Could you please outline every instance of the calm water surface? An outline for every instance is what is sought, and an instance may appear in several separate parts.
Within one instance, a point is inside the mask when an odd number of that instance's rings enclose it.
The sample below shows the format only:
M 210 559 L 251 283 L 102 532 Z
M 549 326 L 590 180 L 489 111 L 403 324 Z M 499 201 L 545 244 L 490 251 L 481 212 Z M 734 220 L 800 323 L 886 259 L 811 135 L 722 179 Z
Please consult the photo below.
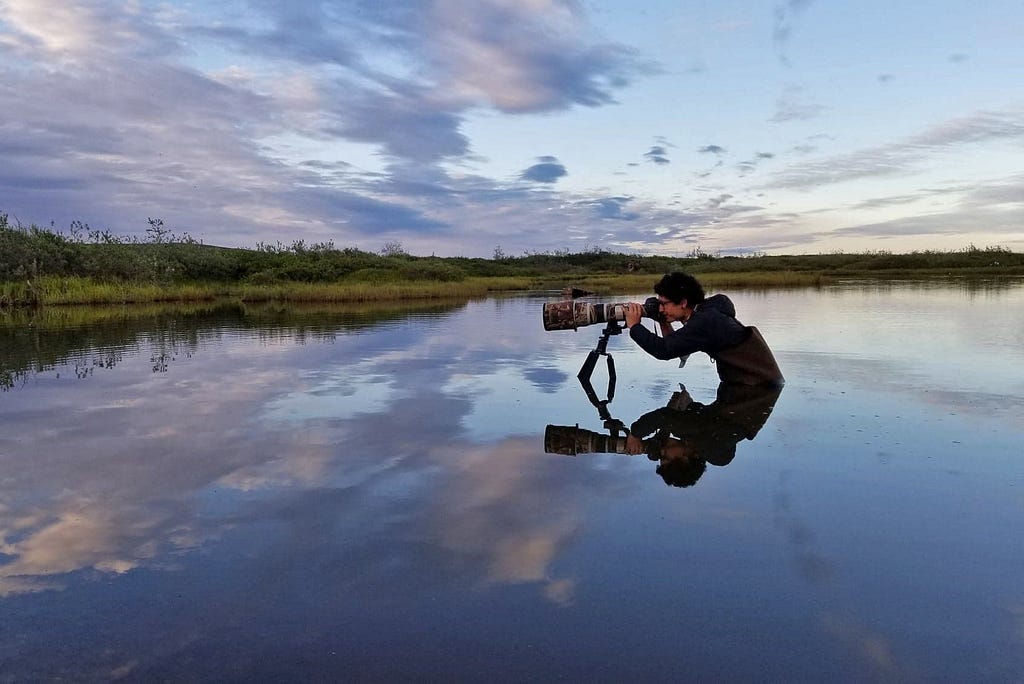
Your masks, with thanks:
M 645 355 L 623 334 L 609 340 L 619 379 L 605 417 L 658 430 L 645 449 L 672 444 L 705 454 L 711 464 L 691 487 L 667 486 L 646 454 L 624 454 L 623 432 L 606 422 L 574 377 L 601 329 L 545 333 L 540 324 L 544 293 L 419 310 L 375 312 L 217 308 L 163 312 L 123 311 L 86 323 L 77 315 L 0 323 L 0 673 L 0 679 L 242 680 L 326 676 L 347 680 L 664 680 L 1021 681 L 1024 671 L 1024 292 L 1022 284 L 851 284 L 826 289 L 733 294 L 742 321 L 757 325 L 773 347 L 788 381 L 780 396 L 742 407 L 718 396 L 714 366 L 696 355 L 683 370 Z M 602 362 L 593 377 L 598 400 L 606 397 L 607 372 Z

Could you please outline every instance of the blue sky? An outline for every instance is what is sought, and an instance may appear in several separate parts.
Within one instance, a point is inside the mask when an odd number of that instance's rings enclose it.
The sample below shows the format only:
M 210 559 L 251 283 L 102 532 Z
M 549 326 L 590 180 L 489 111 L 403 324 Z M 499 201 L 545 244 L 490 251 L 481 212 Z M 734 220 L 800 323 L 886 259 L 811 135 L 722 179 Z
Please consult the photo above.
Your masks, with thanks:
M 327 241 L 373 251 L 396 241 L 413 254 L 483 256 L 569 249 L 685 255 L 695 249 L 722 254 L 938 249 L 999 245 L 1024 251 L 1024 6 L 1017 0 L 838 3 L 821 0 L 754 1 L 382 0 L 192 2 L 0 0 L 0 210 L 24 224 L 67 226 L 75 219 L 121 234 L 144 235 L 148 216 L 210 244 L 253 246 L 258 242 Z

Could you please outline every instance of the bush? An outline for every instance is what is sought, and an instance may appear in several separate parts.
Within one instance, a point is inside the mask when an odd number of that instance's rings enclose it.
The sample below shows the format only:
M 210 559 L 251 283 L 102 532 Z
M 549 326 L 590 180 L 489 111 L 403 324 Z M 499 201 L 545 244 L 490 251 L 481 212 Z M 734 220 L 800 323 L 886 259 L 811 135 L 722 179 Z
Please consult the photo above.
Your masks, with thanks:
M 380 284 L 398 282 L 403 278 L 397 270 L 382 268 L 364 268 L 353 272 L 347 276 L 347 280 L 358 282 L 363 282 Z
M 401 279 L 414 281 L 421 280 L 427 280 L 447 282 L 458 282 L 466 279 L 466 273 L 454 265 L 446 263 L 438 258 L 428 260 L 419 260 L 404 264 L 399 271 Z

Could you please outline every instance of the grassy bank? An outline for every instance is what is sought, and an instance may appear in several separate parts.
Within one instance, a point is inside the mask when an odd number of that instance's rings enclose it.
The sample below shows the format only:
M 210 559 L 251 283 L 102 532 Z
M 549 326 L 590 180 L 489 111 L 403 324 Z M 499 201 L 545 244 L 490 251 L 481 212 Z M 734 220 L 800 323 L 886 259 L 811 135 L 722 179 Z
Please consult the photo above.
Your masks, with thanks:
M 701 282 L 710 290 L 725 289 L 800 287 L 812 287 L 824 285 L 833 281 L 834 277 L 822 273 L 787 271 L 771 272 L 748 271 L 743 272 L 709 272 L 699 274 Z M 571 285 L 598 294 L 607 294 L 649 292 L 661 274 L 640 274 L 583 276 L 572 281 Z M 550 281 L 553 290 L 560 281 Z
M 535 281 L 528 278 L 468 278 L 460 282 L 428 281 L 396 282 L 380 284 L 353 282 L 317 283 L 290 282 L 267 284 L 237 283 L 157 283 L 122 281 L 105 281 L 75 276 L 68 277 L 48 276 L 29 281 L 0 284 L 0 307 L 20 308 L 25 307 L 103 304 L 130 304 L 172 302 L 192 303 L 231 300 L 243 303 L 274 302 L 299 303 L 303 302 L 356 303 L 395 301 L 424 301 L 440 299 L 463 299 L 485 296 L 488 292 L 531 288 Z
M 186 236 L 169 235 L 156 220 L 149 221 L 154 230 L 149 241 L 117 237 L 76 222 L 69 233 L 35 226 L 14 225 L 0 212 L 0 309 L 77 304 L 120 304 L 150 302 L 204 302 L 227 299 L 243 302 L 375 302 L 406 299 L 472 298 L 494 291 L 525 289 L 561 289 L 570 285 L 601 294 L 647 292 L 662 273 L 679 270 L 694 273 L 711 289 L 816 286 L 849 276 L 887 278 L 926 275 L 1024 275 L 1024 255 L 997 247 L 971 247 L 949 252 L 927 251 L 899 254 L 876 252 L 862 254 L 717 256 L 696 250 L 687 257 L 644 256 L 593 249 L 583 252 L 530 253 L 515 258 L 497 252 L 493 258 L 413 256 L 393 244 L 379 255 L 349 247 L 338 249 L 332 243 L 259 246 L 253 249 L 206 246 Z

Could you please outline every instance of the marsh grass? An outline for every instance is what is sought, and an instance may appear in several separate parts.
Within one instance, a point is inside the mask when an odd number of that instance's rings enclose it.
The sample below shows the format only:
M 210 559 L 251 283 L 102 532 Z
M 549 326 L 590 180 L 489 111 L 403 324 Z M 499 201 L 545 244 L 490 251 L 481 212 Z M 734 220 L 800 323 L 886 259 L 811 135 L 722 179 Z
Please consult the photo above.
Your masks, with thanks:
M 223 287 L 211 284 L 178 283 L 166 285 L 146 282 L 100 281 L 85 277 L 66 277 L 44 276 L 22 282 L 0 284 L 0 305 L 13 306 L 71 305 L 90 304 L 127 304 L 169 301 L 186 302 L 209 301 L 216 299 Z
M 427 281 L 376 283 L 350 282 L 326 283 L 283 283 L 271 285 L 240 285 L 229 287 L 229 295 L 247 303 L 275 301 L 286 302 L 377 302 L 403 300 L 461 299 L 486 296 L 489 291 L 516 289 L 525 289 L 531 282 L 527 279 L 470 278 L 460 281 Z
M 528 289 L 534 285 L 534 278 L 467 278 L 461 281 L 422 281 L 383 283 L 351 282 L 316 283 L 292 282 L 268 284 L 233 283 L 177 283 L 159 284 L 142 282 L 106 281 L 80 277 L 60 277 L 46 276 L 30 281 L 0 284 L 0 308 L 113 304 L 134 304 L 168 302 L 208 302 L 224 299 L 247 303 L 270 302 L 347 302 L 358 303 L 396 301 L 417 301 L 441 299 L 464 299 L 484 296 L 489 292 Z
M 779 272 L 711 272 L 698 274 L 699 279 L 706 288 L 713 289 L 727 288 L 740 289 L 797 287 L 817 287 L 833 282 L 836 278 L 821 273 L 809 272 L 783 271 Z M 641 274 L 587 276 L 573 280 L 572 285 L 599 295 L 641 292 L 650 292 L 656 282 L 660 279 L 659 275 L 646 273 Z M 553 284 L 561 281 L 549 281 Z

